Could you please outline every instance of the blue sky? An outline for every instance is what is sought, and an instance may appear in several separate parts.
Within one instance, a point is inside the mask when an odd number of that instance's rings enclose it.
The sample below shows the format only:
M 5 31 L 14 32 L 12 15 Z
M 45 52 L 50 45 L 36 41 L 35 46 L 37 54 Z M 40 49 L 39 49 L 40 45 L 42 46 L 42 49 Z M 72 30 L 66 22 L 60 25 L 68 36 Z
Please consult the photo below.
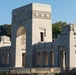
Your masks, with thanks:
M 11 18 L 12 14 L 12 10 L 16 8 L 20 7 L 33 2 L 35 3 L 39 3 L 48 4 L 52 6 L 52 22 L 54 23 L 60 21 L 64 21 L 62 22 L 66 21 L 68 23 L 72 23 L 76 24 L 76 0 L 1 0 L 0 3 L 0 25 L 5 24 L 11 24 L 11 20 L 12 16 Z

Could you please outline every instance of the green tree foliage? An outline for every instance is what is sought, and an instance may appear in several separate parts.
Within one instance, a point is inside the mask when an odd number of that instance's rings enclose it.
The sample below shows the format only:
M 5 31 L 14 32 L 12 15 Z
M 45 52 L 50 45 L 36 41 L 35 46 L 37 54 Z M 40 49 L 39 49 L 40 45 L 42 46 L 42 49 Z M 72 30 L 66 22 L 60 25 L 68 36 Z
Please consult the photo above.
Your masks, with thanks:
M 10 38 L 11 36 L 11 25 L 7 24 L 3 24 L 5 25 L 0 25 L 0 36 L 5 35 L 9 36 Z
M 52 26 L 53 38 L 57 38 L 57 35 L 61 33 L 62 29 L 62 27 L 66 25 L 68 23 L 60 21 L 59 22 L 53 23 Z M 5 35 L 9 36 L 10 38 L 11 36 L 11 25 L 7 24 L 3 24 L 5 25 L 0 25 L 0 36 Z
M 61 33 L 62 29 L 62 27 L 66 25 L 68 23 L 60 21 L 59 22 L 53 23 L 52 26 L 53 38 L 57 38 L 57 35 Z

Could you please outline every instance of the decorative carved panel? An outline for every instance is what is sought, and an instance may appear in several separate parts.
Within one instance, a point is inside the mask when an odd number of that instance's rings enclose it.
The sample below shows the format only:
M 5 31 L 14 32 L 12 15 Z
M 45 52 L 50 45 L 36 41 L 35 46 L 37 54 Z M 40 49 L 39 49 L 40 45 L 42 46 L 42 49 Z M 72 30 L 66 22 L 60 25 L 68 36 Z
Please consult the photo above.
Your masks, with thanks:
M 33 11 L 26 12 L 22 10 L 21 11 L 17 11 L 16 14 L 13 14 L 12 22 L 14 23 L 20 21 L 26 20 L 34 18 L 43 19 L 51 19 L 51 13 L 50 12 L 38 11 L 33 10 Z

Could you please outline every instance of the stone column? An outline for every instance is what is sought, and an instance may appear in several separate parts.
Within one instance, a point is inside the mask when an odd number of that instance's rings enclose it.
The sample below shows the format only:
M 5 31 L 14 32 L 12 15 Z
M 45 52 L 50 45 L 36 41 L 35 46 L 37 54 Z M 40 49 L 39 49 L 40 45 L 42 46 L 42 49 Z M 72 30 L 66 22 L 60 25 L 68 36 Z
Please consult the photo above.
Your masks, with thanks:
M 44 53 L 43 57 L 44 65 L 46 67 L 48 67 L 48 52 L 44 52 L 43 55 Z
M 65 59 L 66 59 L 66 55 L 65 54 L 67 53 L 63 52 L 63 65 L 64 69 L 66 66 Z
M 46 64 L 48 67 L 48 52 L 46 52 Z
M 37 63 L 38 61 L 37 62 L 38 57 L 38 53 L 36 51 L 36 67 L 39 67 L 37 65 L 39 64 Z
M 52 63 L 51 63 L 53 67 L 54 65 L 54 52 L 52 50 L 51 56 L 52 56 L 51 60 L 52 58 Z
M 61 50 L 60 52 L 60 67 L 64 66 L 63 65 L 63 54 Z
M 44 65 L 44 56 L 42 51 L 41 53 L 41 67 L 45 66 Z
M 48 53 L 48 67 L 52 66 L 51 65 L 51 56 L 49 51 Z
M 42 53 L 41 52 L 37 52 L 36 55 L 36 66 L 39 67 L 42 65 L 42 54 L 41 56 Z

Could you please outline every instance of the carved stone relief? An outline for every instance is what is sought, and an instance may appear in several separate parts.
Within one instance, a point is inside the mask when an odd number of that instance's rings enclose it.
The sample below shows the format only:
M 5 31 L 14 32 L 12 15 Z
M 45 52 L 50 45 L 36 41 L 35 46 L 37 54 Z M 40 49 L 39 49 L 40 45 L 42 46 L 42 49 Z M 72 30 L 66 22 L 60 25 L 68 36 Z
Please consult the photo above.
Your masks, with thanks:
M 32 16 L 34 18 L 47 19 L 51 19 L 51 13 L 50 12 L 38 11 L 33 11 Z
M 33 11 L 35 10 L 27 12 L 23 12 L 23 10 L 21 11 L 17 11 L 16 14 L 13 14 L 12 18 L 13 16 L 12 21 L 13 23 L 24 20 L 27 20 L 32 18 L 45 19 L 51 19 L 51 13 L 50 12 L 38 11 Z

